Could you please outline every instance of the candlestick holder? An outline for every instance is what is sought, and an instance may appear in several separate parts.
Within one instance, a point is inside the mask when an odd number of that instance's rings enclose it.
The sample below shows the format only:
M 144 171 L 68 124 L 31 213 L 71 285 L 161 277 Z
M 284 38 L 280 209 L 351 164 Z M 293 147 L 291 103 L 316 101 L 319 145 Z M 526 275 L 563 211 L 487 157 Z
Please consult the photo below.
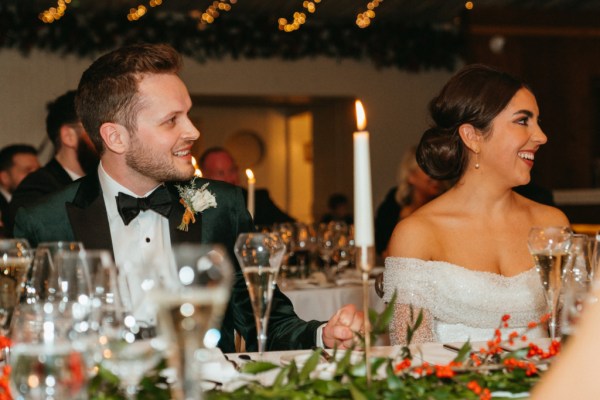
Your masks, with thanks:
M 371 381 L 371 368 L 370 364 L 371 346 L 371 327 L 369 317 L 369 277 L 370 273 L 373 269 L 375 260 L 375 250 L 374 246 L 356 246 L 356 266 L 362 277 L 363 307 L 364 318 L 365 358 L 365 363 L 367 384 L 370 385 Z

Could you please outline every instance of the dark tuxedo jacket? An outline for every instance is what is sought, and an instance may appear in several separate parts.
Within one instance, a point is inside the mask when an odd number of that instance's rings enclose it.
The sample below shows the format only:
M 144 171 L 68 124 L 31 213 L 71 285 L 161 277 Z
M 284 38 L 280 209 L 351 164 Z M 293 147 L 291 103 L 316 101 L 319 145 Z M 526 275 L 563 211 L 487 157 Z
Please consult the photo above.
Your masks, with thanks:
M 2 193 L 0 193 L 0 216 L 1 220 L 0 229 L 0 238 L 9 236 L 8 234 L 9 232 L 7 228 L 9 209 L 9 203 Z
M 216 197 L 217 207 L 208 209 L 197 216 L 195 223 L 189 225 L 189 230 L 185 232 L 176 229 L 183 217 L 184 207 L 180 204 L 178 192 L 173 183 L 166 184 L 172 196 L 173 207 L 169 217 L 170 232 L 172 243 L 187 242 L 212 243 L 221 243 L 227 248 L 236 270 L 232 293 L 222 325 L 220 347 L 225 352 L 234 352 L 234 328 L 245 338 L 247 351 L 255 351 L 257 347 L 255 322 L 247 288 L 239 266 L 233 254 L 233 247 L 238 234 L 252 230 L 252 220 L 246 209 L 241 190 L 236 187 L 223 182 L 198 179 L 197 187 L 209 182 L 208 188 Z M 87 249 L 112 249 L 112 244 L 106 210 L 97 174 L 95 173 L 78 180 L 57 193 L 53 193 L 36 204 L 19 210 L 16 217 L 14 231 L 14 236 L 27 238 L 33 246 L 46 241 L 81 241 Z M 308 348 L 315 344 L 316 331 L 321 322 L 317 321 L 306 322 L 298 318 L 289 299 L 277 289 L 274 294 L 268 330 L 268 350 L 277 350 Z
M 10 204 L 10 209 L 6 221 L 7 231 L 12 232 L 15 217 L 17 210 L 21 207 L 29 205 L 34 203 L 47 194 L 55 192 L 61 189 L 73 181 L 70 176 L 57 160 L 54 158 L 43 167 L 27 175 L 19 185 L 13 194 Z

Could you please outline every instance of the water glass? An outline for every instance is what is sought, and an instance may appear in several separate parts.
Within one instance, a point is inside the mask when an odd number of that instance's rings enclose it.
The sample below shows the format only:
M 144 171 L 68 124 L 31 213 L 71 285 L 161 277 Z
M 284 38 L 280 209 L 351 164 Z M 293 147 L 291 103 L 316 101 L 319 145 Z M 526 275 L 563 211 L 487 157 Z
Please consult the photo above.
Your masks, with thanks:
M 185 243 L 172 246 L 177 272 L 174 281 L 162 283 L 157 290 L 153 291 L 153 298 L 157 303 L 159 308 L 158 319 L 158 329 L 163 330 L 171 343 L 176 344 L 177 353 L 171 360 L 178 373 L 181 384 L 173 386 L 173 394 L 176 399 L 197 399 L 201 397 L 201 389 L 199 383 L 203 378 L 203 363 L 210 360 L 213 356 L 210 349 L 216 347 L 220 337 L 219 329 L 229 300 L 233 278 L 233 267 L 225 249 L 219 245 Z
M 60 303 L 39 302 L 32 304 L 22 304 L 15 315 L 12 326 L 11 338 L 13 343 L 10 360 L 11 369 L 10 380 L 12 394 L 15 399 L 53 400 L 62 399 L 76 399 L 83 400 L 88 398 L 87 391 L 88 378 L 87 371 L 88 362 L 86 358 L 89 350 L 88 345 L 76 328 L 71 315 L 60 307 Z

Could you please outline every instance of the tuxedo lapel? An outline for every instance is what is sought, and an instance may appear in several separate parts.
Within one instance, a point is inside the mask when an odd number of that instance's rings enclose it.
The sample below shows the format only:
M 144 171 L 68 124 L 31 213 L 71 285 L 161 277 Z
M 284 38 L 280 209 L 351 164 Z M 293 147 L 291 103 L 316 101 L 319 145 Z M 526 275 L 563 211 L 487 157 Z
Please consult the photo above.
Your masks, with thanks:
M 85 248 L 92 249 L 108 249 L 112 251 L 112 242 L 106 209 L 101 191 L 97 173 L 93 173 L 81 179 L 81 183 L 73 201 L 66 205 L 68 217 L 74 234 L 75 240 L 83 242 Z

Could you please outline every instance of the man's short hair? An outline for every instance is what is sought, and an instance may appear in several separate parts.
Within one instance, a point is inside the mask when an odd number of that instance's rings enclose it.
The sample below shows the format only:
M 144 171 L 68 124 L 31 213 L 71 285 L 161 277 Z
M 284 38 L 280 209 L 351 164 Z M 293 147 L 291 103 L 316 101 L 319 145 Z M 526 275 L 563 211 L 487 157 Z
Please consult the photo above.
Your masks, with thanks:
M 15 144 L 6 146 L 0 150 L 0 171 L 5 171 L 11 168 L 14 164 L 13 160 L 15 155 L 24 153 L 27 154 L 37 155 L 37 150 L 33 146 L 25 144 Z
M 53 100 L 47 104 L 46 129 L 48 137 L 54 145 L 57 151 L 61 145 L 60 138 L 60 130 L 63 125 L 79 123 L 79 119 L 75 109 L 75 99 L 76 91 L 71 90 Z
M 139 108 L 138 97 L 138 84 L 145 75 L 156 74 L 177 74 L 182 64 L 182 59 L 179 53 L 169 45 L 161 44 L 136 44 L 120 48 L 102 56 L 95 61 L 91 65 L 83 74 L 79 83 L 76 100 L 76 109 L 84 127 L 100 154 L 103 152 L 103 143 L 100 134 L 100 128 L 103 123 L 110 122 L 121 124 L 132 132 L 136 131 L 136 116 Z

